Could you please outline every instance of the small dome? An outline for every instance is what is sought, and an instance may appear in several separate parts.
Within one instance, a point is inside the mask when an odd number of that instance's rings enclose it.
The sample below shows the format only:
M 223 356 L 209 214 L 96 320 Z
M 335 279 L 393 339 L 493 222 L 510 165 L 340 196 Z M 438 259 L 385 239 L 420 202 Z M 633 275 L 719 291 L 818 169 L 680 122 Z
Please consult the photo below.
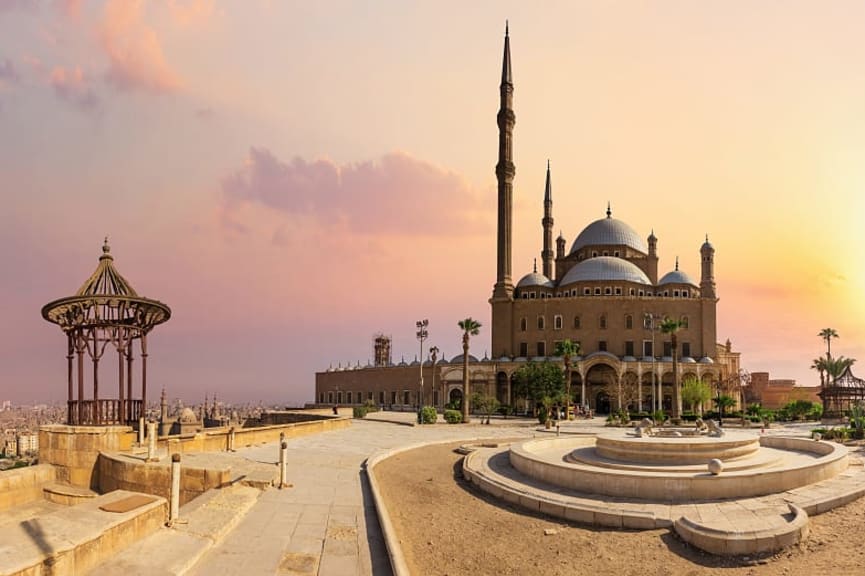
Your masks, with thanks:
M 664 275 L 659 281 L 658 285 L 675 284 L 686 284 L 697 288 L 698 286 L 687 273 L 679 270 L 674 270 Z
M 709 242 L 708 235 L 706 235 L 705 240 L 702 246 L 701 247 L 701 251 L 714 251 L 714 249 L 713 245 Z
M 460 365 L 463 361 L 463 355 L 461 354 L 451 359 L 450 363 L 460 363 Z M 468 362 L 470 363 L 474 363 L 479 362 L 477 358 L 470 354 L 468 358 Z
M 687 356 L 680 358 L 680 362 L 685 363 L 692 364 L 697 362 L 694 358 Z
M 617 219 L 613 219 L 608 210 L 607 217 L 595 221 L 590 224 L 576 237 L 569 254 L 573 254 L 586 246 L 611 246 L 620 245 L 629 247 L 643 254 L 647 254 L 648 250 L 646 242 L 626 223 Z
M 552 281 L 541 273 L 533 272 L 522 277 L 517 284 L 517 288 L 536 287 L 536 286 L 548 288 L 553 288 L 554 286 Z
M 712 358 L 703 356 L 705 357 L 700 358 L 698 362 L 698 363 L 703 364 L 714 364 L 714 360 Z
M 621 359 L 626 362 L 636 362 L 637 360 L 634 356 L 628 355 L 625 356 Z
M 179 421 L 182 423 L 197 423 L 197 418 L 195 414 L 191 408 L 185 407 L 182 411 L 180 415 Z
M 498 359 L 499 362 L 507 362 L 511 361 L 511 358 L 507 356 L 504 355 L 499 358 Z
M 562 286 L 576 282 L 587 281 L 625 281 L 647 285 L 651 285 L 650 280 L 642 270 L 632 263 L 620 258 L 605 256 L 586 259 L 571 268 L 560 282 Z

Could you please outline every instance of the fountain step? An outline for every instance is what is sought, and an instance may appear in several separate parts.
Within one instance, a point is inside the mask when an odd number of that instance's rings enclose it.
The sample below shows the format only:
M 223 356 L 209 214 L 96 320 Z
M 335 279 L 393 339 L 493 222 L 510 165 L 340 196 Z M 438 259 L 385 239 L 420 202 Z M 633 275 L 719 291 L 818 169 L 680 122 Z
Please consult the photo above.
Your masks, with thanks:
M 636 462 L 627 462 L 606 458 L 598 454 L 590 447 L 582 447 L 571 452 L 563 458 L 567 463 L 619 470 L 690 474 L 706 472 L 708 460 L 700 464 L 675 464 L 661 465 L 643 464 Z M 745 457 L 723 460 L 725 472 L 761 469 L 770 469 L 782 465 L 785 461 L 785 453 L 778 450 L 766 449 L 757 454 Z

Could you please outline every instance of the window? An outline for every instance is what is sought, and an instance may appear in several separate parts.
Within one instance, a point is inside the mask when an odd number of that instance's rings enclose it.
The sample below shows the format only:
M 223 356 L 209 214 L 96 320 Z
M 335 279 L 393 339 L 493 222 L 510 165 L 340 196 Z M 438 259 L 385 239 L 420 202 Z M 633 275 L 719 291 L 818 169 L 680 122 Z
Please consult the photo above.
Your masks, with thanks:
M 626 341 L 625 344 L 625 356 L 634 356 L 634 342 L 632 341 Z
M 536 297 L 536 293 L 534 292 L 530 292 L 529 295 L 529 299 L 535 299 Z
M 384 405 L 385 401 L 385 392 L 383 391 L 379 391 L 379 404 Z
M 613 255 L 616 257 L 620 257 L 620 252 L 618 251 L 614 251 Z
M 629 314 L 625 316 L 625 325 L 626 329 L 633 329 L 633 316 Z
M 671 357 L 672 355 L 672 343 L 669 341 L 667 341 L 663 343 L 663 356 L 667 357 Z
M 321 392 L 319 396 L 319 403 L 324 404 L 325 402 L 325 396 L 324 392 Z
M 338 391 L 337 394 L 337 404 L 343 404 L 343 393 L 342 391 Z
M 673 292 L 673 296 L 675 297 L 679 297 L 680 294 L 678 289 L 674 289 Z
M 669 291 L 667 290 L 666 289 L 663 293 L 664 298 L 669 296 Z
M 538 316 L 537 321 L 537 327 L 540 331 L 545 329 L 545 320 L 544 316 Z
M 602 352 L 606 352 L 607 350 L 607 342 L 603 340 L 598 342 L 598 350 Z
M 612 294 L 612 289 L 609 287 L 605 287 L 604 290 L 604 294 L 609 296 L 610 295 Z
M 653 356 L 653 342 L 650 340 L 643 340 L 643 356 L 648 357 Z
M 630 288 L 629 291 L 629 295 L 633 297 L 634 295 L 635 297 L 635 290 L 634 288 Z
M 367 397 L 367 399 L 371 402 L 372 402 L 374 397 L 374 393 L 371 391 L 369 391 Z
M 397 403 L 397 392 L 395 391 L 391 391 L 391 405 L 396 405 Z
M 351 391 L 347 392 L 347 402 L 348 404 L 352 404 L 353 402 L 353 395 Z
M 609 252 L 605 250 L 604 252 L 603 250 L 603 256 L 609 256 Z
M 622 288 L 620 287 L 615 287 L 614 291 L 615 293 L 615 295 L 620 296 L 622 295 Z
M 598 256 L 598 252 L 597 251 L 593 251 L 592 253 L 592 257 L 596 257 Z
M 687 315 L 683 315 L 680 319 L 680 323 L 681 327 L 687 329 L 689 326 L 689 318 Z
M 590 288 L 586 287 L 583 290 L 583 294 L 586 296 L 591 295 L 591 291 Z
M 527 347 L 527 343 L 525 342 L 521 342 L 519 347 L 520 351 L 520 356 L 522 357 L 526 357 L 528 356 Z
M 520 330 L 524 332 L 527 331 L 527 318 L 523 317 L 520 321 Z
M 578 330 L 581 326 L 581 317 L 579 316 L 575 316 L 574 318 L 573 327 Z
M 638 292 L 638 296 L 641 297 L 643 297 L 645 294 L 643 290 L 639 290 Z
M 545 342 L 541 341 L 542 342 L 537 342 L 537 356 L 542 357 L 546 356 L 546 353 Z
M 329 404 L 333 404 L 333 392 L 328 392 L 328 402 Z
M 602 329 L 606 329 L 607 327 L 607 318 L 605 314 L 602 314 L 599 319 L 599 328 Z
M 433 394 L 433 405 L 437 406 L 440 402 L 439 401 L 439 391 L 438 389 L 434 389 Z
M 690 343 L 688 342 L 684 342 L 681 344 L 682 352 L 682 356 L 685 357 L 690 357 L 691 355 Z
M 601 295 L 601 289 L 600 287 L 596 287 L 594 290 L 594 294 L 597 295 Z
M 403 394 L 403 404 L 405 405 L 409 405 L 411 404 L 410 391 L 404 389 Z
M 521 295 L 522 298 L 524 299 L 528 299 L 528 293 L 524 292 Z
M 555 315 L 554 318 L 554 329 L 557 330 L 561 330 L 563 326 L 563 322 L 562 317 L 561 315 Z

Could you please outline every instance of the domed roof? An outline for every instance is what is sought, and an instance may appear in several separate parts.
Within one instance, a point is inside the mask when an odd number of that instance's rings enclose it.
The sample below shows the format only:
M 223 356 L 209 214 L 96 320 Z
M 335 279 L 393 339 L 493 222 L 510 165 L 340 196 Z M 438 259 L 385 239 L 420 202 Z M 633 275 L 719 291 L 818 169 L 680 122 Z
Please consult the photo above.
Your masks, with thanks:
M 657 285 L 674 284 L 687 284 L 696 287 L 698 287 L 696 283 L 692 280 L 688 274 L 679 270 L 679 265 L 678 258 L 677 256 L 675 268 L 673 271 L 669 272 L 662 277 Z
M 179 421 L 182 423 L 197 423 L 197 418 L 195 414 L 189 407 L 185 407 L 182 411 L 180 415 Z
M 553 288 L 554 286 L 553 282 L 548 278 L 542 274 L 536 272 L 532 272 L 522 277 L 517 284 L 517 288 L 534 287 L 538 286 L 540 287 Z
M 621 258 L 602 256 L 585 260 L 572 267 L 563 278 L 560 284 L 565 285 L 582 281 L 627 281 L 651 286 L 650 280 L 642 270 L 632 263 Z
M 450 363 L 454 364 L 455 363 L 462 363 L 463 361 L 463 355 L 461 354 L 451 359 Z M 468 358 L 469 363 L 474 363 L 478 362 L 478 359 L 474 356 L 470 354 Z
M 647 254 L 648 250 L 646 242 L 625 222 L 611 217 L 611 212 L 608 207 L 606 218 L 597 220 L 588 225 L 576 238 L 570 250 L 570 255 L 587 246 L 600 245 L 622 245 L 627 246 L 643 254 Z

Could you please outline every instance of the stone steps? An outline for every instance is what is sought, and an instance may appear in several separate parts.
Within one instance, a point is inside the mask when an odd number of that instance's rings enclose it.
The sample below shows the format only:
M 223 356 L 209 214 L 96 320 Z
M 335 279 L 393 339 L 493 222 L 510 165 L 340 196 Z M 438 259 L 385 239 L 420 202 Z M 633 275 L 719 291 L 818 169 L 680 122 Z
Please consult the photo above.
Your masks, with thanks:
M 173 576 L 187 574 L 205 554 L 209 550 L 225 538 L 243 518 L 256 502 L 261 493 L 258 489 L 238 483 L 225 488 L 211 490 L 181 508 L 179 520 L 171 527 L 163 526 L 156 532 L 96 567 L 91 574 L 122 574 L 126 576 Z

